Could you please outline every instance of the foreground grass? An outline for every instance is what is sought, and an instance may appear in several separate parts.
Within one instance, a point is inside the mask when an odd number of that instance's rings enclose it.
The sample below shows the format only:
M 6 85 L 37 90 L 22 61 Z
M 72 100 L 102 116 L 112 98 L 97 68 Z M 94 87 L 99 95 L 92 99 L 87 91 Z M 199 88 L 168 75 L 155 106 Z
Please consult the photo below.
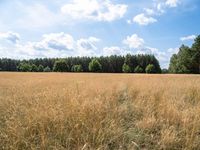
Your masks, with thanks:
M 80 149 L 80 150 L 93 149 L 105 150 L 124 149 L 200 149 L 200 76 L 184 75 L 131 75 L 109 74 L 58 74 L 54 73 L 44 74 L 22 73 L 0 73 L 0 149 L 61 149 Z

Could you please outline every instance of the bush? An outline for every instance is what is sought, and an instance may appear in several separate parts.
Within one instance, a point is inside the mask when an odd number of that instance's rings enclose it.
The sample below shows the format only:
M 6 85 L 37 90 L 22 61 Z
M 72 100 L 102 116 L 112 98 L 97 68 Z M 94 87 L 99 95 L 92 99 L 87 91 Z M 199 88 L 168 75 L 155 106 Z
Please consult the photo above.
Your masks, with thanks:
M 122 67 L 123 72 L 126 73 L 131 73 L 131 67 L 125 63 Z
M 67 72 L 69 67 L 68 66 L 67 62 L 64 60 L 59 60 L 55 62 L 54 65 L 53 70 L 57 72 Z
M 38 70 L 38 72 L 43 72 L 44 71 L 44 67 L 41 65 L 39 65 Z
M 144 72 L 142 68 L 138 65 L 134 70 L 135 73 L 143 73 Z
M 44 72 L 51 72 L 50 66 L 49 68 L 48 66 L 44 68 Z
M 74 72 L 83 72 L 83 70 L 82 65 L 74 65 L 73 67 L 72 65 L 71 71 Z
M 146 68 L 146 70 L 145 68 L 146 73 L 156 73 L 156 70 L 154 65 L 153 64 L 149 64 Z
M 32 65 L 31 66 L 31 71 L 33 72 L 37 72 L 38 71 L 38 67 L 34 64 Z
M 89 64 L 89 71 L 94 72 L 101 72 L 102 68 L 102 66 L 97 59 L 93 59 Z
M 30 72 L 32 70 L 32 66 L 28 63 L 23 62 L 19 64 L 17 68 L 18 68 L 19 71 L 26 72 Z

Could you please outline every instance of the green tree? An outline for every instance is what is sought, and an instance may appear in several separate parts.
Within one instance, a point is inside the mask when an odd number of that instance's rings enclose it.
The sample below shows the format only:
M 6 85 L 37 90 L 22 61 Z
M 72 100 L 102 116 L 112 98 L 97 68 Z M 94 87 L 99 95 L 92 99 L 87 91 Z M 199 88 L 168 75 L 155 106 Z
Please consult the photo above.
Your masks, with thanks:
M 193 69 L 192 60 L 192 53 L 190 48 L 184 45 L 182 45 L 179 49 L 179 50 L 178 54 L 174 54 L 171 58 L 170 60 L 169 71 L 172 73 L 191 73 L 193 72 L 192 69 L 193 71 L 192 67 Z
M 200 73 L 200 35 L 198 36 L 197 37 L 194 42 L 191 49 L 192 56 L 191 60 L 192 64 L 192 72 L 195 73 Z
M 57 72 L 67 72 L 69 67 L 68 66 L 67 62 L 64 60 L 57 60 L 54 64 L 53 70 Z
M 134 70 L 138 64 L 137 60 L 137 56 L 133 55 L 127 54 L 125 58 L 124 63 L 128 65 L 130 68 L 131 72 L 134 72 Z
M 194 42 L 191 48 L 187 46 L 183 45 L 179 48 L 179 50 L 178 54 L 175 54 L 171 57 L 170 62 L 169 71 L 172 73 L 192 73 L 196 74 L 200 73 L 200 36 L 198 36 L 194 41 Z
M 102 66 L 97 59 L 92 59 L 92 60 L 89 64 L 89 71 L 94 72 L 101 72 L 102 68 Z
M 152 64 L 148 64 L 150 65 L 147 65 L 146 70 L 145 68 L 146 73 L 156 73 L 155 66 Z
M 71 71 L 74 72 L 83 72 L 83 70 L 82 65 L 73 65 Z
M 130 66 L 125 63 L 124 64 L 122 68 L 123 72 L 126 73 L 131 73 L 132 71 L 130 67 Z
M 38 72 L 38 67 L 34 64 L 32 65 L 31 66 L 31 71 L 34 72 Z
M 21 62 L 18 66 L 18 70 L 24 72 L 30 72 L 32 70 L 32 66 L 30 64 L 23 62 Z
M 38 68 L 38 72 L 43 72 L 44 70 L 44 66 L 43 65 L 39 65 Z
M 51 72 L 51 70 L 49 66 L 48 66 L 44 68 L 44 72 Z
M 135 73 L 144 73 L 143 69 L 138 65 L 134 70 Z

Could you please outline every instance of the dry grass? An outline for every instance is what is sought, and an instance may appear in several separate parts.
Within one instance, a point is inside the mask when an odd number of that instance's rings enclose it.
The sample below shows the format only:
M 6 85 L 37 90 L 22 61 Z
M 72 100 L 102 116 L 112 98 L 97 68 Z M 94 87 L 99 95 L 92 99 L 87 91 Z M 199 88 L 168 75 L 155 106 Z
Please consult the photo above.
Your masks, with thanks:
M 62 149 L 73 149 L 77 150 L 96 149 L 100 150 L 125 149 L 200 149 L 200 76 L 186 75 L 138 75 L 106 74 L 83 74 L 29 73 L 0 73 L 0 149 Z

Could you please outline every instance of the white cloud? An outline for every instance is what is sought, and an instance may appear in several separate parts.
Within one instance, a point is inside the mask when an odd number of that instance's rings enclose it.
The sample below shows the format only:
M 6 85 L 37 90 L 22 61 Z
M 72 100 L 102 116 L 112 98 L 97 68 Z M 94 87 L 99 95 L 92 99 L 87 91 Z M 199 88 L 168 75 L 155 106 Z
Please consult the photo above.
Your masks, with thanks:
M 194 40 L 196 37 L 196 35 L 188 35 L 190 36 L 181 37 L 180 40 L 183 41 Z
M 128 52 L 119 47 L 115 46 L 111 46 L 113 47 L 107 47 L 103 48 L 103 55 L 105 56 L 118 55 L 124 55 L 128 53 Z
M 10 32 L 4 32 L 0 33 L 0 39 L 6 40 L 12 43 L 16 44 L 20 39 L 20 35 L 17 33 L 9 31 Z
M 49 57 L 51 58 L 54 57 L 59 57 L 80 56 L 93 56 L 99 54 L 97 50 L 96 44 L 101 40 L 95 37 L 83 38 L 78 40 L 74 40 L 74 38 L 70 35 L 62 32 L 60 33 L 55 33 L 45 34 L 43 35 L 41 40 L 37 42 L 30 42 L 22 43 L 19 41 L 16 43 L 3 46 L 4 45 L 0 45 L 0 55 L 1 57 L 5 57 L 19 59 L 42 58 Z M 8 34 L 0 34 L 0 37 L 5 37 L 9 39 L 9 40 L 12 39 L 8 36 L 4 36 Z M 18 35 L 17 32 L 16 35 Z
M 46 34 L 42 36 L 42 40 L 38 42 L 28 42 L 24 44 L 18 43 L 15 48 L 19 55 L 24 55 L 28 57 L 26 58 L 47 57 L 64 57 L 68 56 L 73 55 L 75 46 L 75 42 L 72 36 L 68 34 L 62 32 L 60 33 L 56 33 Z
M 72 3 L 68 3 L 64 5 L 61 9 L 62 13 L 70 16 L 75 19 L 82 19 L 80 18 L 90 19 L 98 21 L 112 21 L 123 17 L 127 10 L 127 8 L 128 6 L 124 4 L 114 4 L 109 0 L 73 0 Z
M 156 5 L 155 3 L 155 8 L 154 8 L 156 13 L 154 14 L 156 15 L 160 15 L 164 13 L 165 11 L 165 7 L 166 7 L 165 3 L 157 3 Z
M 128 36 L 124 41 L 123 39 L 123 43 L 129 46 L 129 48 L 138 48 L 142 46 L 143 46 L 144 42 L 145 41 L 141 38 L 137 36 L 139 35 L 136 34 L 131 35 L 133 36 Z
M 166 11 L 168 8 L 177 7 L 179 3 L 180 5 L 180 0 L 153 0 L 153 6 L 148 8 L 144 8 L 142 13 L 139 14 L 134 17 L 133 18 L 133 22 L 138 23 L 140 25 L 149 25 L 149 24 L 157 22 L 157 18 L 156 20 L 155 16 L 159 16 L 166 12 Z M 129 22 L 126 22 L 130 24 L 130 20 Z
M 152 9 L 148 8 L 144 8 L 144 12 L 145 11 L 147 15 L 152 15 L 156 12 Z
M 136 15 L 133 19 L 133 21 L 139 24 L 140 25 L 146 25 L 157 22 L 158 21 L 154 18 L 149 16 L 147 16 L 143 13 L 141 14 Z
M 180 0 L 167 0 L 165 4 L 170 7 L 177 7 L 177 6 L 180 2 Z
M 177 54 L 179 50 L 178 46 L 177 48 L 169 48 L 167 51 L 168 53 L 173 54 Z
M 101 40 L 95 37 L 90 37 L 87 39 L 81 39 L 77 41 L 77 45 L 78 55 L 81 56 L 92 56 L 96 54 L 97 47 L 94 45 Z
M 55 33 L 47 34 L 43 35 L 43 37 L 42 41 L 37 43 L 33 43 L 35 49 L 41 50 L 42 49 L 47 49 L 64 50 L 72 50 L 74 47 L 74 40 L 72 36 L 68 34 L 66 34 L 62 32 L 60 33 Z

